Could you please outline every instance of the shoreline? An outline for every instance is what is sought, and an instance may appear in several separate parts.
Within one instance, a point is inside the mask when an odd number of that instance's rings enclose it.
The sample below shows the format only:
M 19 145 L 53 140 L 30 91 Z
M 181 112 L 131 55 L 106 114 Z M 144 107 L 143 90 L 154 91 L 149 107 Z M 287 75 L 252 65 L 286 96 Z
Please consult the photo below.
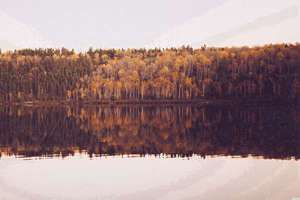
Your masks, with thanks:
M 0 102 L 0 106 L 24 106 L 28 107 L 51 106 L 62 106 L 60 105 L 67 106 L 67 105 L 74 106 L 87 106 L 91 105 L 96 106 L 105 105 L 111 106 L 126 105 L 130 106 L 135 105 L 188 105 L 211 106 L 209 105 L 216 106 L 253 106 L 257 105 L 259 106 L 264 105 L 268 106 L 274 105 L 297 106 L 300 102 L 296 102 L 291 100 L 285 100 L 270 98 L 264 98 L 260 99 L 205 99 L 183 100 L 101 100 L 79 101 L 57 100 L 41 100 L 18 102 Z

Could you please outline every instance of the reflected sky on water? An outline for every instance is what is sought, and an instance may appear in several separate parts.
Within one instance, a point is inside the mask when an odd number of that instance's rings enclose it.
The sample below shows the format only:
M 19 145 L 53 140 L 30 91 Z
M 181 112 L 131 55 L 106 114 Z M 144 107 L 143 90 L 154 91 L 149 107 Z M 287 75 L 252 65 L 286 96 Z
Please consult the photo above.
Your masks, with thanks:
M 181 158 L 162 158 L 151 156 L 141 157 L 113 156 L 90 158 L 85 154 L 75 154 L 75 156 L 63 158 L 59 157 L 43 159 L 34 158 L 28 159 L 17 159 L 10 157 L 3 157 L 0 162 L 1 167 L 0 178 L 0 193 L 4 199 L 101 199 L 215 199 L 288 199 L 300 195 L 299 189 L 300 179 L 300 166 L 299 161 L 291 160 L 282 160 L 249 158 L 209 157 L 205 159 L 199 157 Z

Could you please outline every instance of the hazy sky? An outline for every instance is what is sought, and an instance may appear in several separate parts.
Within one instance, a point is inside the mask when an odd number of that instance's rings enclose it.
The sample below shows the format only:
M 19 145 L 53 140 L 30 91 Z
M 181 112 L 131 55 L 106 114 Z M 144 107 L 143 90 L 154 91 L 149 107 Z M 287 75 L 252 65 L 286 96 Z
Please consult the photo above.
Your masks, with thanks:
M 159 46 L 163 47 L 170 46 L 179 46 L 183 44 L 189 44 L 193 46 L 198 47 L 205 44 L 209 46 L 242 46 L 246 45 L 251 46 L 275 43 L 294 43 L 300 41 L 300 0 L 228 0 L 219 6 L 209 10 L 205 13 L 183 23 L 163 34 L 152 43 L 152 46 Z
M 107 1 L 91 0 L 84 1 L 68 0 L 53 0 L 49 1 L 33 0 L 0 0 L 0 12 L 4 13 L 8 16 L 23 24 L 35 29 L 42 37 L 53 45 L 77 48 L 88 48 L 89 46 L 102 47 L 143 47 L 161 34 L 170 29 L 217 6 L 225 0 L 222 0 L 157 0 L 146 1 L 136 0 L 111 0 Z M 0 37 L 0 41 L 6 40 Z
M 150 1 L 134 0 L 89 0 L 85 1 L 67 0 L 53 0 L 49 1 L 33 0 L 0 0 L 0 49 L 47 47 L 61 47 L 74 48 L 78 50 L 86 50 L 91 46 L 99 48 L 161 47 L 191 45 L 198 47 L 204 43 L 211 46 L 252 45 L 282 42 L 295 42 L 300 41 L 300 19 L 299 14 L 300 0 L 188 0 L 154 0 Z

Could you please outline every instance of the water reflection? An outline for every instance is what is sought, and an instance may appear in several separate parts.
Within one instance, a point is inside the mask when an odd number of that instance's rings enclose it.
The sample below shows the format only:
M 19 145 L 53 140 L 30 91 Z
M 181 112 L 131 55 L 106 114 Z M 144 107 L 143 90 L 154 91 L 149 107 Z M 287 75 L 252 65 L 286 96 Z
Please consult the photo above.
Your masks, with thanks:
M 246 157 L 250 155 L 267 158 L 286 159 L 300 159 L 300 113 L 296 108 L 278 107 L 245 107 L 239 108 L 227 107 L 171 106 L 112 106 L 34 107 L 0 107 L 0 141 L 1 155 L 38 156 L 73 155 L 77 152 L 86 152 L 91 156 L 137 154 L 143 156 L 148 154 L 173 156 L 187 156 L 198 155 L 203 157 L 208 156 L 237 156 Z
M 24 160 L 4 156 L 0 161 L 0 199 L 19 200 L 51 200 L 55 199 L 68 200 L 80 200 L 84 199 L 93 200 L 99 199 L 104 200 L 138 200 L 142 199 L 149 200 L 155 199 L 166 200 L 230 199 L 234 200 L 243 199 L 270 199 L 274 200 L 289 199 L 300 196 L 299 184 L 300 180 L 299 175 L 300 171 L 299 162 L 294 160 L 275 160 L 267 159 L 218 157 L 203 159 L 198 157 L 161 159 L 154 156 L 137 157 L 115 156 L 102 157 L 95 159 L 91 159 L 83 154 L 64 158 L 58 157 L 47 159 L 40 159 L 32 158 Z

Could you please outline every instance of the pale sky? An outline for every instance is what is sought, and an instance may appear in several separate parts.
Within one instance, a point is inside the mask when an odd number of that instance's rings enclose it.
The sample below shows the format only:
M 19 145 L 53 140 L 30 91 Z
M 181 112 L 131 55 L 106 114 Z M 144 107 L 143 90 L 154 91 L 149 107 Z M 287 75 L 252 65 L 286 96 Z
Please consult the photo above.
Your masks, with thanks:
M 89 0 L 85 1 L 73 0 L 53 0 L 49 1 L 33 0 L 0 0 L 0 49 L 5 50 L 18 48 L 61 47 L 73 48 L 77 50 L 86 50 L 90 47 L 99 48 L 128 48 L 163 47 L 190 45 L 197 47 L 206 44 L 210 46 L 226 46 L 259 45 L 268 43 L 289 42 L 300 42 L 300 16 L 300 0 L 188 0 L 154 0 L 150 1 L 134 0 Z

